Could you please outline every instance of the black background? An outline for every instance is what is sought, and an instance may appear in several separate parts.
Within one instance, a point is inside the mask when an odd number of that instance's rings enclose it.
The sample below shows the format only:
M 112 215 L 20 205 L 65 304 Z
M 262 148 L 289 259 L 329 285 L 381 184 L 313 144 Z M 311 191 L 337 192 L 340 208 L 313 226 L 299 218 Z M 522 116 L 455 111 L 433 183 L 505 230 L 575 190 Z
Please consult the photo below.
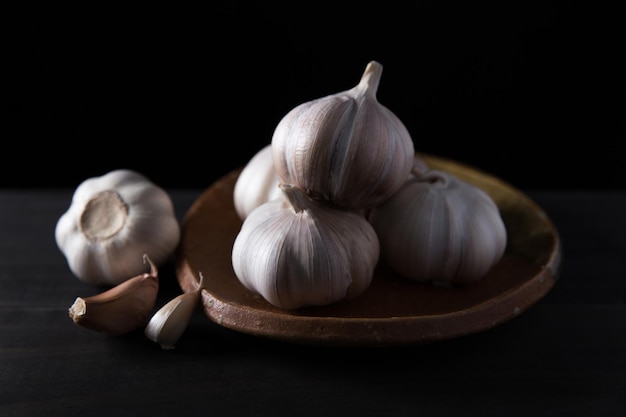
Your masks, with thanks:
M 464 2 L 359 2 L 337 11 L 337 3 L 307 2 L 288 6 L 232 1 L 201 3 L 202 8 L 151 3 L 140 9 L 91 3 L 94 9 L 54 7 L 5 12 L 3 60 L 6 108 L 1 138 L 0 189 L 0 202 L 0 414 L 4 416 L 171 416 L 176 414 L 230 416 L 499 416 L 625 416 L 626 344 L 626 287 L 623 264 L 626 203 L 623 159 L 625 80 L 623 15 L 599 2 Z M 204 187 L 243 163 L 269 141 L 275 125 L 286 112 L 302 102 L 354 86 L 372 58 L 384 65 L 378 98 L 408 126 L 418 150 L 469 162 L 525 189 L 553 221 L 563 241 L 563 271 L 554 289 L 528 311 L 486 332 L 420 346 L 355 350 L 293 345 L 231 331 L 197 313 L 174 351 L 163 351 L 138 332 L 119 339 L 79 330 L 68 320 L 67 309 L 76 297 L 98 292 L 73 277 L 53 239 L 55 222 L 66 209 L 72 190 L 38 190 L 44 187 L 76 187 L 81 180 L 121 167 L 134 168 L 166 187 L 190 187 L 171 194 L 181 221 Z M 173 263 L 162 267 L 159 306 L 180 292 Z
M 378 61 L 385 67 L 377 98 L 403 120 L 414 140 L 416 150 L 462 161 L 489 172 L 523 189 L 576 188 L 624 188 L 622 144 L 625 137 L 624 28 L 622 17 L 614 9 L 591 2 L 498 2 L 491 4 L 432 2 L 359 2 L 339 8 L 335 3 L 269 4 L 213 1 L 200 8 L 153 6 L 137 10 L 125 9 L 30 11 L 11 14 L 5 56 L 8 114 L 3 135 L 5 162 L 0 165 L 0 187 L 75 187 L 84 179 L 118 168 L 136 169 L 164 187 L 204 188 L 229 171 L 243 165 L 259 149 L 270 142 L 273 130 L 281 117 L 298 104 L 355 86 L 370 59 Z

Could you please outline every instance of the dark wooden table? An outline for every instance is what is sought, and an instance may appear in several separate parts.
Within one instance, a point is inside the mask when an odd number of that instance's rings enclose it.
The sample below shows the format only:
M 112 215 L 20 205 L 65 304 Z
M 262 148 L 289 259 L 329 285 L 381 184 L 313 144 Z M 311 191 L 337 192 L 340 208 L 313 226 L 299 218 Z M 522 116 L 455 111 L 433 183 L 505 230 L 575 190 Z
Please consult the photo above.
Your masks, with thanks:
M 480 333 L 426 345 L 359 349 L 295 345 L 235 332 L 211 322 L 198 310 L 174 351 L 162 350 L 139 331 L 120 337 L 107 336 L 76 327 L 67 314 L 75 297 L 90 295 L 97 290 L 73 277 L 53 238 L 56 221 L 68 207 L 73 190 L 63 189 L 24 190 L 0 190 L 0 417 L 27 416 L 221 416 L 417 416 L 612 416 L 626 416 L 626 194 L 625 190 L 589 191 L 525 191 L 543 208 L 556 225 L 563 243 L 563 268 L 559 281 L 546 296 L 511 321 Z M 180 292 L 172 262 L 160 268 L 159 306 Z M 203 190 L 169 190 L 180 219 Z

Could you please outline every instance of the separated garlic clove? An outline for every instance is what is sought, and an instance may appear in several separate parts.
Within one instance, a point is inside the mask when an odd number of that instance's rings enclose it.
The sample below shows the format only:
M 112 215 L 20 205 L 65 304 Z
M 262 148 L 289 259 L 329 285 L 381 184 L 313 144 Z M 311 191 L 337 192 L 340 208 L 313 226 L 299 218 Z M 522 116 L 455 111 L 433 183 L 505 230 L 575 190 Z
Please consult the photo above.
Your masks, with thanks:
M 190 320 L 201 299 L 201 291 L 203 287 L 203 277 L 200 272 L 200 282 L 196 290 L 181 294 L 171 300 L 158 310 L 152 317 L 148 323 L 144 331 L 145 336 L 152 341 L 160 345 L 162 349 L 169 350 L 174 349 L 176 344 L 188 326 Z
M 378 102 L 376 95 L 382 71 L 382 64 L 372 60 L 367 66 L 358 85 L 351 89 L 301 104 L 290 111 L 280 120 L 274 131 L 271 143 L 275 168 L 283 182 L 293 184 L 316 198 L 326 200 L 337 206 L 355 209 L 365 209 L 375 206 L 388 198 L 403 184 L 410 172 L 414 157 L 414 144 L 406 127 L 394 113 Z
M 55 230 L 56 243 L 64 255 L 71 270 L 80 280 L 99 285 L 116 285 L 131 277 L 141 273 L 141 265 L 136 262 L 143 254 L 148 254 L 154 263 L 159 266 L 172 255 L 178 244 L 180 236 L 180 227 L 174 211 L 173 204 L 168 194 L 139 173 L 129 170 L 114 170 L 100 177 L 96 177 L 85 180 L 75 189 L 70 207 L 58 220 Z
M 284 196 L 279 187 L 280 179 L 274 167 L 272 156 L 271 145 L 266 145 L 254 155 L 244 167 L 240 173 L 235 184 L 233 194 L 233 198 L 235 210 L 241 221 L 255 208 L 261 204 Z
M 507 232 L 497 205 L 488 194 L 476 186 L 460 180 L 451 174 L 436 170 L 420 171 L 416 165 L 413 177 L 406 182 L 403 187 L 384 203 L 370 211 L 369 219 L 379 237 L 382 257 L 398 274 L 415 281 L 453 284 L 474 282 L 484 277 L 495 264 L 499 262 L 505 251 L 507 240 Z
M 370 285 L 379 256 L 379 242 L 374 230 L 365 217 L 352 211 L 336 209 L 308 199 L 300 189 L 292 185 L 280 184 L 287 199 L 269 201 L 254 209 L 244 221 L 234 243 L 232 251 L 232 265 L 236 276 L 247 289 L 262 296 L 268 302 L 282 309 L 296 309 L 301 307 L 326 305 L 362 294 Z
M 88 297 L 78 297 L 69 309 L 69 316 L 77 326 L 112 335 L 121 335 L 126 334 L 140 327 L 146 322 L 156 303 L 159 285 L 157 268 L 147 255 L 144 255 L 144 261 L 149 263 L 152 272 L 135 276 L 99 294 Z

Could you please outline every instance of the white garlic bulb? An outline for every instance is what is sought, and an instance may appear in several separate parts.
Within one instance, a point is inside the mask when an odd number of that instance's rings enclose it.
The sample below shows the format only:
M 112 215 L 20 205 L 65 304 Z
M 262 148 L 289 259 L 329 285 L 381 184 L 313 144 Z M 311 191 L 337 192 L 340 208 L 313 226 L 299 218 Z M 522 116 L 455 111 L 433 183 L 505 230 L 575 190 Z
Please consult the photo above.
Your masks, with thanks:
M 376 233 L 365 217 L 351 211 L 335 209 L 310 200 L 296 186 L 280 184 L 287 198 L 264 203 L 252 211 L 245 220 L 235 240 L 232 251 L 232 266 L 239 281 L 248 289 L 260 295 L 271 304 L 284 309 L 293 309 L 309 306 L 320 306 L 355 297 L 363 293 L 370 285 L 375 267 L 378 262 L 380 249 Z
M 507 241 L 507 232 L 498 208 L 492 198 L 480 188 L 461 180 L 449 173 L 437 170 L 420 171 L 416 165 L 413 177 L 407 180 L 403 187 L 381 205 L 372 209 L 368 217 L 379 237 L 381 248 L 381 255 L 398 274 L 415 281 L 454 284 L 475 282 L 485 276 L 504 254 Z
M 266 145 L 253 156 L 243 168 L 238 177 L 235 184 L 233 194 L 233 198 L 235 210 L 240 219 L 244 220 L 251 211 L 262 203 L 285 196 L 279 187 L 280 179 L 274 167 L 272 157 L 271 145 Z
M 311 197 L 326 200 L 335 205 L 352 209 L 369 208 L 380 203 L 389 197 L 403 184 L 410 172 L 414 156 L 414 144 L 406 127 L 394 113 L 378 102 L 376 95 L 382 71 L 382 64 L 372 60 L 367 66 L 358 85 L 351 89 L 301 104 L 291 110 L 281 119 L 276 127 L 271 141 L 275 168 L 283 182 L 292 184 L 309 193 Z
M 72 272 L 81 280 L 98 285 L 116 285 L 142 272 L 144 267 L 141 260 L 145 253 L 158 267 L 172 255 L 178 244 L 180 237 L 180 226 L 175 214 L 172 202 L 168 194 L 141 174 L 130 170 L 121 169 L 112 171 L 102 176 L 90 178 L 84 181 L 75 189 L 69 209 L 59 218 L 55 230 L 55 237 L 57 245 L 64 255 Z

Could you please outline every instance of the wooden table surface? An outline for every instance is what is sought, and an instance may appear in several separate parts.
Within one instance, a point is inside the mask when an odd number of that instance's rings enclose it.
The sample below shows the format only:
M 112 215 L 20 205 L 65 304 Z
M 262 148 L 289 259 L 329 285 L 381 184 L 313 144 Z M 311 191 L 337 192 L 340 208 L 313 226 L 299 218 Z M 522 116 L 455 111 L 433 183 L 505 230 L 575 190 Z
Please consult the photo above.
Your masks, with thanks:
M 0 416 L 197 416 L 417 416 L 626 416 L 626 192 L 622 190 L 529 190 L 525 192 L 547 212 L 560 233 L 563 246 L 563 268 L 559 281 L 544 298 L 515 318 L 488 331 L 440 342 L 415 346 L 353 349 L 297 345 L 261 338 L 220 327 L 198 311 L 174 350 L 163 350 L 138 331 L 125 336 L 106 336 L 74 326 L 67 311 L 76 297 L 94 294 L 97 289 L 73 277 L 54 240 L 54 224 L 69 205 L 73 189 L 0 190 Z M 159 306 L 180 292 L 173 261 L 160 268 Z M 180 220 L 203 190 L 182 189 L 169 191 Z

